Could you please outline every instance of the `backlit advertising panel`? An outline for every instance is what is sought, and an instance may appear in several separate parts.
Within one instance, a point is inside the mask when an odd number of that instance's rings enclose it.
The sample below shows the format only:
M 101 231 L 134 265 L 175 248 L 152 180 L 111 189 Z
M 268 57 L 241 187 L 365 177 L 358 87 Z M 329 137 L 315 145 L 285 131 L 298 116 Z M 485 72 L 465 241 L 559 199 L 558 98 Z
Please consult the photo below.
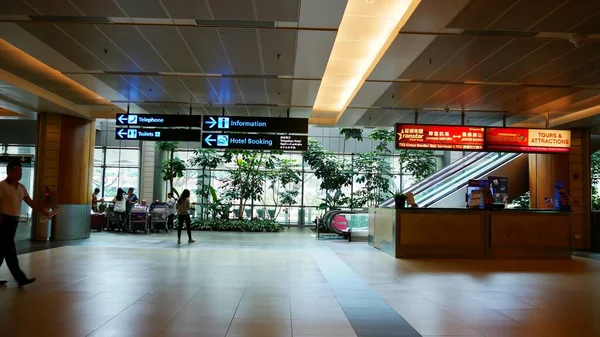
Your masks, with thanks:
M 396 124 L 396 149 L 452 150 L 467 151 L 474 151 L 483 150 L 484 146 L 485 128 L 481 127 L 458 126 L 438 125 L 423 125 L 401 124 Z
M 510 152 L 533 153 L 569 153 L 571 145 L 571 132 L 567 130 L 535 129 L 514 128 L 486 128 L 485 147 L 486 151 L 495 152 Z

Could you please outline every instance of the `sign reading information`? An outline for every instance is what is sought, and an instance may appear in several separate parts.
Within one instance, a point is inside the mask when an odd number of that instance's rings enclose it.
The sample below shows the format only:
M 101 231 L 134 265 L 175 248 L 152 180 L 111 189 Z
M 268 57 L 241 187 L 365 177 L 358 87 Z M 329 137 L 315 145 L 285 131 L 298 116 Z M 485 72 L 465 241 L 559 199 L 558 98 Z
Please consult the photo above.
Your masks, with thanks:
M 481 127 L 455 126 L 441 125 L 423 125 L 401 124 L 396 124 L 396 149 L 418 149 L 441 150 L 463 150 L 472 151 L 483 150 L 484 144 L 485 129 Z
M 535 129 L 513 128 L 486 128 L 486 145 L 485 147 L 487 151 L 517 152 L 538 153 L 569 153 L 571 145 L 571 132 L 567 130 Z
M 249 134 L 215 133 L 203 133 L 202 148 L 209 148 L 234 149 L 265 150 L 298 151 L 305 151 L 307 148 L 308 136 L 286 135 L 271 135 Z
M 258 117 L 208 116 L 204 116 L 202 126 L 203 131 L 251 132 L 262 133 L 293 133 L 304 134 L 308 133 L 308 119 L 304 118 L 264 118 Z

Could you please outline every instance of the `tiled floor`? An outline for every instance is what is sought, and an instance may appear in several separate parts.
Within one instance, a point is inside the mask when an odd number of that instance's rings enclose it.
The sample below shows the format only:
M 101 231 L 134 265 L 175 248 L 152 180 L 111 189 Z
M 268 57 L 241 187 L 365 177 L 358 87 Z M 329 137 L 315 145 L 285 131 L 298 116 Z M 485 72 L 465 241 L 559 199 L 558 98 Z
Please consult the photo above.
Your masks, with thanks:
M 75 242 L 71 245 L 20 255 L 23 268 L 31 275 L 38 277 L 38 282 L 24 289 L 17 289 L 14 283 L 0 289 L 0 336 L 68 337 L 73 336 L 105 337 L 110 336 L 284 337 L 415 336 L 492 336 L 507 337 L 600 336 L 600 261 L 576 258 L 571 261 L 396 260 L 361 243 L 314 241 L 309 232 L 293 231 L 282 233 L 196 233 L 197 244 L 175 246 L 173 233 L 157 235 L 122 235 L 115 233 L 94 233 L 92 239 Z M 9 277 L 5 266 L 0 269 L 0 278 Z

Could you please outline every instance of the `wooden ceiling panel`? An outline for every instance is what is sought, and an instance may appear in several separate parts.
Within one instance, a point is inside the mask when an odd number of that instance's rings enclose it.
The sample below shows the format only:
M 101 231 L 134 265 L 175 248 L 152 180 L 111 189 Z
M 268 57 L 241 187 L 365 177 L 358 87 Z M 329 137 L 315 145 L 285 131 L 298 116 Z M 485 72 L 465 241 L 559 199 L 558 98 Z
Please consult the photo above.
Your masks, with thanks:
M 155 51 L 150 44 L 146 41 L 135 27 L 128 26 L 106 25 L 98 26 L 124 53 L 134 60 L 137 65 L 144 71 L 153 72 L 167 72 L 171 70 Z M 116 47 L 110 47 L 107 54 L 116 50 Z M 121 71 L 126 69 L 116 69 Z
M 295 31 L 262 29 L 260 32 L 260 39 L 262 51 L 262 56 L 266 74 L 287 75 L 293 75 L 295 62 L 296 50 L 297 34 Z
M 169 0 L 167 1 L 162 1 L 162 2 L 170 16 L 175 19 L 187 19 L 210 20 L 211 16 L 205 1 L 191 0 Z
M 255 0 L 257 13 L 257 19 L 260 21 L 272 21 L 295 22 L 299 22 L 299 6 L 300 0 Z
M 138 82 L 133 79 L 128 79 L 122 76 L 110 75 L 96 75 L 95 77 L 110 87 L 129 100 L 134 101 L 144 101 L 149 99 L 145 92 L 142 92 L 134 85 Z
M 514 39 L 505 46 L 492 55 L 491 55 L 483 62 L 475 67 L 458 80 L 473 81 L 482 81 L 487 80 L 502 70 L 508 67 L 522 57 L 532 52 L 543 45 L 546 41 L 541 41 L 521 39 Z
M 475 86 L 459 85 L 448 85 L 440 91 L 433 95 L 428 100 L 423 103 L 422 107 L 433 108 L 442 108 L 459 109 L 464 107 L 464 102 L 456 98 L 463 97 L 468 92 L 472 92 L 475 88 Z
M 138 28 L 144 35 L 167 63 L 174 72 L 184 72 L 199 73 L 201 70 L 194 59 L 183 40 L 174 27 L 169 27 L 146 26 Z
M 574 27 L 571 31 L 586 34 L 600 34 L 600 14 L 596 14 L 596 15 Z
M 411 92 L 406 96 L 402 98 L 396 105 L 397 107 L 408 108 L 421 107 L 424 102 L 425 102 L 432 96 L 445 87 L 445 85 L 441 84 L 428 84 L 426 85 L 420 85 Z
M 216 92 L 217 97 L 219 97 L 220 101 L 225 104 L 242 103 L 243 101 L 242 97 L 238 88 L 238 86 L 234 79 L 222 78 L 218 79 L 214 78 L 213 79 L 209 79 L 209 81 Z
M 0 7 L 0 14 L 7 15 L 40 15 L 34 8 L 19 0 L 15 1 L 4 1 Z
M 180 78 L 188 89 L 198 101 L 203 102 L 208 102 L 219 103 L 220 101 L 210 86 L 209 82 L 205 78 L 183 77 Z
M 86 70 L 103 70 L 107 68 L 102 62 L 79 45 L 53 25 L 43 25 L 32 23 L 23 23 L 18 25 L 49 46 L 80 67 Z
M 102 32 L 93 25 L 73 24 L 63 24 L 58 25 L 63 31 L 73 38 L 109 67 L 109 68 L 104 67 L 100 70 L 138 71 L 142 69 L 139 67 L 108 39 L 106 37 Z
M 217 29 L 211 28 L 203 28 L 181 27 L 179 29 L 186 42 L 192 51 L 193 55 L 199 63 L 204 73 L 223 74 L 231 74 L 232 70 L 230 67 L 225 53 L 220 42 Z
M 293 80 L 279 80 L 269 79 L 266 80 L 268 100 L 269 104 L 291 104 L 291 100 L 292 88 Z
M 574 46 L 567 41 L 549 41 L 545 45 L 514 63 L 499 73 L 491 77 L 489 80 L 499 82 L 511 82 L 518 81 L 528 74 L 545 65 L 557 58 L 573 50 Z
M 251 21 L 255 20 L 254 10 L 252 4 L 252 0 L 208 0 L 211 9 L 215 20 L 242 20 Z
M 511 41 L 507 39 L 491 38 L 475 38 L 467 47 L 457 53 L 449 62 L 445 64 L 434 74 L 429 79 L 448 80 L 455 80 L 461 77 L 481 62 Z
M 69 0 L 79 11 L 83 12 L 85 16 L 115 17 L 120 17 L 124 16 L 123 11 L 117 6 L 113 0 Z
M 523 102 L 513 106 L 509 107 L 509 110 L 518 111 L 527 111 L 538 107 L 559 99 L 571 95 L 581 90 L 579 89 L 567 88 L 569 89 L 554 89 L 548 90 L 540 95 L 534 96 L 527 100 Z
M 254 104 L 264 104 L 267 102 L 266 85 L 265 81 L 261 79 L 238 79 L 239 86 L 243 96 L 243 103 Z
M 182 82 L 179 77 L 167 76 L 152 76 L 151 79 L 167 93 L 169 97 L 172 97 L 172 100 L 178 102 L 199 102 L 190 92 Z
M 440 36 L 435 39 L 421 54 L 403 73 L 400 77 L 410 79 L 426 79 L 431 76 L 441 67 L 455 54 L 469 43 L 474 38 L 463 36 Z
M 238 74 L 263 74 L 258 46 L 257 34 L 255 30 L 250 29 L 228 28 L 219 29 L 226 53 L 233 68 L 233 73 Z
M 28 4 L 38 12 L 43 15 L 66 16 L 79 16 L 82 14 L 74 8 L 69 2 L 68 0 L 55 0 L 51 1 L 45 0 L 28 0 L 24 3 Z M 18 0 L 8 0 L 13 2 Z
M 126 13 L 128 17 L 145 18 L 168 18 L 167 14 L 163 8 L 159 0 L 116 0 L 119 5 Z
M 573 29 L 574 27 L 578 26 L 600 12 L 600 1 L 576 0 L 572 0 L 558 10 L 548 16 L 532 27 L 531 31 L 548 32 L 558 32 L 579 31 L 577 28 Z
M 556 11 L 560 11 L 562 5 L 568 2 L 565 0 L 527 0 L 525 1 L 519 1 L 497 20 L 489 26 L 490 29 L 501 30 L 526 31 L 531 29 L 535 24 L 549 15 Z
M 579 48 L 574 48 L 569 52 L 553 61 L 545 66 L 534 71 L 534 72 L 523 77 L 522 82 L 527 83 L 540 83 L 563 84 L 574 84 L 577 78 L 567 75 L 558 75 L 561 74 L 569 74 L 573 70 L 580 67 L 590 68 L 592 65 L 585 65 L 600 56 L 600 42 L 590 42 Z
M 519 0 L 473 0 L 463 9 L 451 23 L 446 26 L 450 28 L 481 29 L 487 28 L 489 24 L 498 18 L 498 16 L 506 11 Z
M 492 86 L 479 86 L 457 98 L 458 100 L 462 100 L 464 102 L 467 109 L 479 109 L 483 110 L 503 99 L 505 97 L 515 95 L 525 89 L 518 87 L 506 87 L 500 88 Z

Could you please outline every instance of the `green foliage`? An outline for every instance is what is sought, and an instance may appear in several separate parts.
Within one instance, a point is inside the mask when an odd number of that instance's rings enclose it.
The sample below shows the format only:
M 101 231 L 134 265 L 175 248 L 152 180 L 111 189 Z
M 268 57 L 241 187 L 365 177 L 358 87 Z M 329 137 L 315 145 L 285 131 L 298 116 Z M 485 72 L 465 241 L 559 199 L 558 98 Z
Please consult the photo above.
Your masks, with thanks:
M 326 191 L 336 191 L 341 190 L 342 187 L 352 185 L 353 171 L 350 165 L 339 159 L 339 157 L 328 151 L 317 141 L 314 139 L 310 138 L 307 151 L 303 152 L 303 161 L 308 164 L 310 168 L 314 171 L 314 175 L 321 181 L 320 188 Z
M 318 209 L 327 211 L 334 210 L 338 210 L 345 206 L 349 204 L 350 198 L 340 191 L 342 190 L 337 190 L 333 195 L 327 192 L 325 199 L 320 199 L 323 201 L 318 207 Z
M 419 182 L 435 172 L 436 168 L 435 153 L 430 150 L 401 150 L 399 154 L 399 163 L 403 169 L 414 177 L 415 182 Z
M 281 225 L 275 221 L 269 220 L 204 220 L 196 218 L 192 221 L 191 230 L 218 231 L 252 232 L 279 232 L 281 229 Z
M 273 151 L 269 152 L 261 151 L 237 150 L 228 150 L 222 155 L 225 163 L 233 164 L 232 168 L 228 170 L 228 178 L 223 180 L 226 191 L 225 197 L 230 200 L 239 200 L 238 218 L 243 218 L 246 204 L 251 201 L 261 201 L 264 193 L 265 180 L 269 177 L 267 172 L 275 168 L 277 159 L 276 155 L 281 154 L 281 151 Z
M 276 158 L 273 169 L 267 173 L 269 181 L 270 181 L 269 188 L 272 192 L 272 200 L 275 206 L 275 210 L 273 218 L 277 218 L 282 209 L 280 205 L 292 205 L 297 203 L 296 198 L 299 194 L 299 190 L 297 186 L 300 182 L 301 178 L 298 172 L 298 165 L 295 160 Z
M 162 151 L 171 152 L 173 152 L 177 150 L 179 143 L 180 142 L 157 142 L 156 147 L 158 149 Z
M 204 208 L 204 204 L 208 201 L 211 193 L 210 179 L 212 170 L 216 169 L 223 161 L 221 155 L 213 149 L 204 149 L 200 147 L 194 150 L 194 157 L 190 158 L 188 162 L 190 166 L 200 168 L 200 171 L 197 182 L 197 188 L 195 192 L 199 198 L 202 210 Z
M 363 141 L 363 129 L 353 128 L 341 128 L 339 134 L 344 136 L 345 141 L 347 141 L 351 139 L 354 139 L 358 141 Z
M 357 155 L 354 163 L 356 172 L 360 172 L 356 180 L 357 183 L 364 184 L 364 188 L 356 192 L 353 198 L 353 207 L 375 206 L 385 199 L 385 195 L 389 192 L 390 184 L 392 177 L 392 169 L 391 164 L 387 158 L 376 152 L 370 152 L 368 153 L 362 153 Z
M 173 179 L 183 177 L 183 174 L 186 169 L 185 164 L 181 159 L 174 157 L 174 152 L 178 149 L 179 142 L 157 142 L 156 146 L 159 150 L 169 152 L 169 159 L 163 161 L 161 173 L 163 181 L 169 182 L 170 192 L 175 194 L 179 198 L 179 193 L 174 189 L 173 184 Z
M 224 219 L 222 220 L 228 219 L 232 209 L 232 203 L 223 200 L 219 198 L 216 190 L 211 186 L 209 186 L 210 195 L 212 199 L 210 203 L 207 208 L 206 213 L 213 221 L 217 219 Z
M 514 199 L 509 206 L 511 206 L 511 208 L 518 209 L 529 209 L 530 207 L 530 193 L 528 190 L 527 192 L 520 196 Z
M 390 130 L 376 129 L 369 135 L 369 139 L 373 140 L 378 142 L 376 146 L 375 151 L 382 154 L 391 154 L 392 151 L 389 148 L 389 144 L 393 142 L 395 138 L 394 131 Z

